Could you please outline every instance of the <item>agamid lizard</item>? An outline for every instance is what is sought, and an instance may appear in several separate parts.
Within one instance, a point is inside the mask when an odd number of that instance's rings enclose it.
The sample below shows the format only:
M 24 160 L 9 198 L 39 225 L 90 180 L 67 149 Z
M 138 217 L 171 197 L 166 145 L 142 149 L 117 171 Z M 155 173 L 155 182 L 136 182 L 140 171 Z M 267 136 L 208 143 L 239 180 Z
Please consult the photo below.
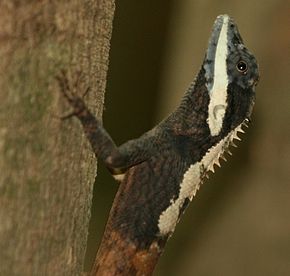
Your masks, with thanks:
M 245 46 L 234 21 L 227 15 L 220 15 L 215 21 L 202 66 L 195 80 L 190 86 L 176 110 L 154 128 L 138 138 L 117 147 L 102 125 L 88 109 L 82 98 L 70 92 L 68 81 L 63 78 L 59 78 L 62 93 L 66 98 L 73 109 L 72 115 L 76 116 L 80 122 L 96 156 L 103 161 L 112 174 L 120 183 L 110 214 L 105 231 L 91 275 L 150 275 L 154 268 L 167 240 L 173 232 L 178 221 L 188 204 L 196 193 L 207 174 L 219 161 L 237 136 L 237 132 L 243 132 L 243 128 L 249 121 L 255 98 L 255 87 L 259 78 L 258 66 L 255 58 Z

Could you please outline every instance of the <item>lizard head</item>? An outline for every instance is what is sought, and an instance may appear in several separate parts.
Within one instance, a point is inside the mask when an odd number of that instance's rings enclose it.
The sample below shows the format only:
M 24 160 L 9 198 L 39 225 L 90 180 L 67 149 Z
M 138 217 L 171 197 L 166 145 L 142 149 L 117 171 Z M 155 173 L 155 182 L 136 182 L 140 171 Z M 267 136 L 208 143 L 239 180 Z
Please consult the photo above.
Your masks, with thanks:
M 237 27 L 233 20 L 227 15 L 219 15 L 215 21 L 207 50 L 203 64 L 203 68 L 205 73 L 205 78 L 207 90 L 209 94 L 208 115 L 207 122 L 211 136 L 217 136 L 223 132 L 228 132 L 235 129 L 250 117 L 254 103 L 255 97 L 255 87 L 259 79 L 259 75 L 257 63 L 255 58 L 245 46 Z

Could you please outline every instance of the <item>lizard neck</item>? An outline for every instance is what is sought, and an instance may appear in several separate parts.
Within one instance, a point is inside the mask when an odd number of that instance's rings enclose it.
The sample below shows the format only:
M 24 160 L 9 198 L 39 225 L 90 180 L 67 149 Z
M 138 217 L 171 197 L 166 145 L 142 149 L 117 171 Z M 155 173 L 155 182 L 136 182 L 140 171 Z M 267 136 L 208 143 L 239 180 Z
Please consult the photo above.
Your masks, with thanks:
M 173 135 L 181 136 L 185 136 L 189 137 L 193 139 L 199 140 L 210 135 L 210 134 L 207 122 L 208 114 L 209 97 L 208 92 L 206 85 L 205 74 L 203 66 L 195 80 L 190 86 L 183 97 L 180 104 L 177 108 L 161 125 L 161 127 L 165 128 L 170 131 L 171 131 Z

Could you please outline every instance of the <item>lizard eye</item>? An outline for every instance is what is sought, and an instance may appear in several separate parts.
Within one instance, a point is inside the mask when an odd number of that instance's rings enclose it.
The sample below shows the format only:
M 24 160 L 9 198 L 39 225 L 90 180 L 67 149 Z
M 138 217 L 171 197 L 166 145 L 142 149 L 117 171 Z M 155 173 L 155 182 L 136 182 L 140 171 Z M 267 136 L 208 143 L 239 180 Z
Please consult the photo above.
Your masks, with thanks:
M 245 74 L 246 74 L 247 70 L 248 70 L 248 66 L 246 62 L 242 60 L 238 62 L 236 66 L 237 69 L 240 73 Z

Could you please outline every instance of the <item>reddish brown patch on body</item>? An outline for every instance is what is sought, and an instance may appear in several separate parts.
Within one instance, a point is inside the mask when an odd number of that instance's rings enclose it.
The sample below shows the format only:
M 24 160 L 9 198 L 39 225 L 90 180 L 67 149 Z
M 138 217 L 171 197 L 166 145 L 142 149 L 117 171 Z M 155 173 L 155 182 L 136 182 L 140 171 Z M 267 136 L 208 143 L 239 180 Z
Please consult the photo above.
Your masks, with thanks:
M 161 252 L 157 242 L 153 242 L 149 249 L 142 250 L 138 250 L 138 246 L 131 241 L 123 239 L 118 232 L 112 231 L 109 235 L 105 235 L 100 248 L 97 255 L 96 261 L 90 275 L 93 276 L 102 276 L 125 275 L 131 276 L 135 275 L 139 276 L 144 275 L 152 275 L 154 269 L 160 256 Z

